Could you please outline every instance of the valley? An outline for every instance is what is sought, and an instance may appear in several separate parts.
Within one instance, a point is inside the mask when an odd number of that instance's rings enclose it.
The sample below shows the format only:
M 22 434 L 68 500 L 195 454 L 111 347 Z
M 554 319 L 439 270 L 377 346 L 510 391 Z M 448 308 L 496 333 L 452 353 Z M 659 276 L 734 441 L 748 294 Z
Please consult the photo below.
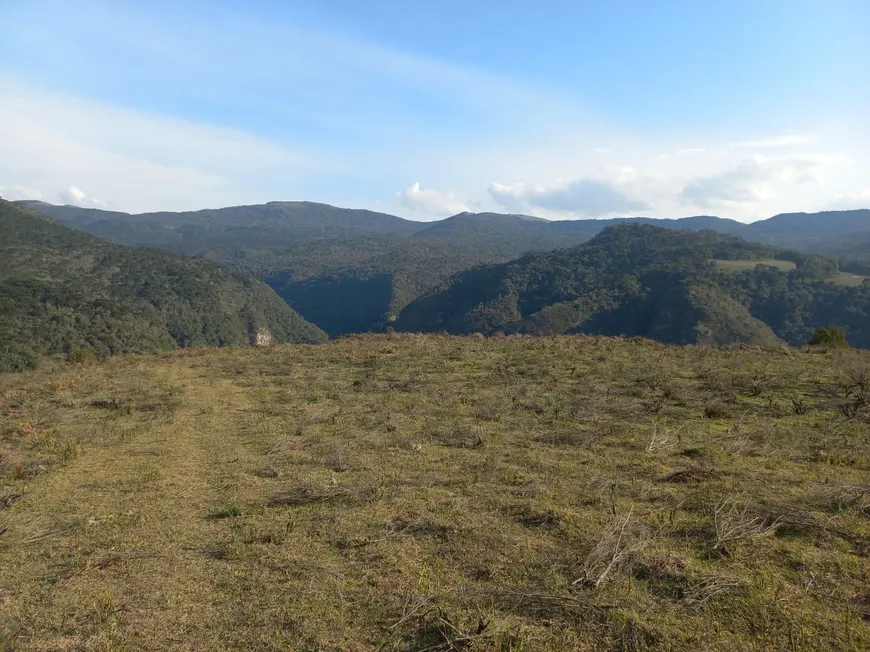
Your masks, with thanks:
M 298 314 L 331 337 L 360 332 L 407 331 L 551 334 L 582 332 L 606 335 L 644 336 L 672 343 L 770 343 L 805 344 L 816 329 L 833 326 L 844 330 L 853 346 L 870 347 L 870 291 L 864 281 L 870 271 L 854 249 L 851 258 L 829 258 L 824 252 L 840 252 L 842 241 L 860 241 L 868 227 L 868 210 L 781 215 L 750 224 L 708 216 L 674 219 L 628 218 L 597 220 L 549 221 L 522 215 L 462 213 L 433 223 L 419 223 L 384 214 L 305 202 L 281 202 L 184 213 L 126 214 L 33 202 L 20 203 L 81 230 L 131 246 L 159 247 L 184 256 L 212 261 L 245 275 L 261 278 Z M 621 255 L 639 261 L 616 269 L 612 265 Z M 638 259 L 627 248 L 645 251 Z
M 290 2 L 0 2 L 0 652 L 869 652 L 870 629 L 870 123 L 867 119 L 870 2 L 414 2 L 294 0 Z

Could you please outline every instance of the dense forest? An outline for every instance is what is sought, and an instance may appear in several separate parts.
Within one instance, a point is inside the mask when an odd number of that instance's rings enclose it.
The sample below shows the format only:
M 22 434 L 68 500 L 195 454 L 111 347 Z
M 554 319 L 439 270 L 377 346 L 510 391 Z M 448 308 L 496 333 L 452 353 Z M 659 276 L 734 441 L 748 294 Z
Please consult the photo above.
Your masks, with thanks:
M 579 247 L 530 255 L 508 263 L 477 268 L 461 273 L 407 306 L 394 325 L 398 330 L 423 331 L 548 334 L 577 332 L 647 337 L 670 343 L 732 344 L 737 342 L 806 344 L 815 328 L 833 324 L 843 328 L 854 345 L 870 348 L 870 283 L 847 287 L 831 281 L 838 271 L 837 262 L 819 256 L 780 249 L 710 232 L 676 232 L 651 226 L 634 224 L 611 227 Z M 742 270 L 723 268 L 719 261 L 747 261 Z M 789 262 L 791 271 L 761 261 Z
M 696 216 L 677 219 L 662 219 L 646 217 L 550 221 L 528 216 L 487 213 L 462 213 L 436 222 L 420 223 L 373 211 L 340 208 L 312 202 L 272 202 L 265 204 L 176 213 L 171 212 L 132 214 L 28 201 L 22 203 L 77 229 L 127 245 L 152 246 L 188 255 L 200 255 L 209 251 L 218 251 L 223 256 L 238 250 L 253 252 L 282 250 L 323 240 L 371 238 L 410 238 L 468 246 L 513 257 L 526 253 L 575 246 L 589 240 L 606 228 L 628 223 L 640 223 L 681 230 L 711 230 L 785 248 L 803 250 L 838 258 L 870 259 L 870 209 L 782 214 L 749 224 L 713 216 Z
M 0 200 L 0 351 L 0 372 L 33 367 L 42 355 L 85 351 L 87 355 L 101 356 L 113 353 L 164 350 L 180 346 L 241 344 L 255 341 L 258 335 L 280 342 L 317 342 L 326 339 L 322 331 L 299 316 L 263 282 L 203 260 L 178 257 L 162 251 L 122 247 L 73 230 L 32 211 Z
M 843 327 L 852 345 L 870 348 L 868 262 L 862 262 L 863 243 L 870 245 L 870 211 L 783 215 L 749 225 L 709 215 L 668 221 L 640 218 L 551 222 L 526 216 L 464 213 L 433 223 L 413 222 L 389 215 L 304 202 L 282 202 L 185 213 L 126 214 L 33 202 L 19 202 L 80 230 L 73 231 L 22 207 L 4 243 L 0 299 L 6 309 L 3 334 L 6 368 L 28 366 L 41 354 L 87 348 L 100 355 L 122 351 L 250 341 L 258 329 L 268 330 L 277 341 L 319 341 L 322 337 L 388 329 L 466 333 L 588 333 L 641 336 L 674 343 L 806 343 L 816 327 Z M 129 245 L 152 246 L 188 256 L 184 259 L 155 250 L 111 245 L 82 231 Z M 825 247 L 843 255 L 839 261 L 808 252 Z M 803 252 L 778 246 L 794 242 Z M 13 205 L 4 203 L 4 214 L 12 215 Z
M 480 266 L 508 262 L 526 254 L 580 246 L 612 226 L 640 224 L 682 231 L 709 230 L 779 247 L 822 253 L 838 260 L 839 269 L 852 274 L 854 285 L 870 273 L 870 211 L 847 211 L 806 214 L 785 214 L 750 224 L 708 215 L 674 219 L 630 218 L 549 221 L 527 216 L 486 213 L 463 213 L 432 223 L 415 222 L 382 213 L 341 208 L 309 202 L 281 202 L 179 213 L 130 214 L 33 202 L 24 203 L 75 228 L 128 245 L 159 247 L 175 253 L 204 258 L 266 281 L 295 311 L 333 336 L 359 331 L 380 330 L 391 324 L 408 304 L 428 294 L 455 274 Z M 824 288 L 813 291 L 856 293 L 852 290 Z

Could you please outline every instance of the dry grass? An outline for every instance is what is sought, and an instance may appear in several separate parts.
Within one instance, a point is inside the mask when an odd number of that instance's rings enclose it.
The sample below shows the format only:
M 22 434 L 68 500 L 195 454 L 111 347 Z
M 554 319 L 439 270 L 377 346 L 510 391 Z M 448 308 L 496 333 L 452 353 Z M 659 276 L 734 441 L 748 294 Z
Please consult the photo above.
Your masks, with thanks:
M 830 278 L 830 281 L 839 285 L 851 286 L 853 287 L 862 285 L 869 277 L 847 272 L 838 272 Z
M 365 336 L 317 346 L 182 351 L 157 357 L 124 357 L 89 366 L 50 363 L 32 374 L 0 376 L 0 650 L 218 650 L 744 650 L 792 649 L 861 650 L 870 648 L 870 547 L 868 354 L 788 350 L 672 348 L 650 342 L 597 338 L 456 338 L 437 336 Z

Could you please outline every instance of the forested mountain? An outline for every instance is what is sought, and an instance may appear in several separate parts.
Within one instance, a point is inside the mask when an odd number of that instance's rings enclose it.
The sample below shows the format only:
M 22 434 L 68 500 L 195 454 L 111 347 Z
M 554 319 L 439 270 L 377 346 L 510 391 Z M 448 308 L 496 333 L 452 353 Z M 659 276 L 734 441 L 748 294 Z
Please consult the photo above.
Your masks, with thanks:
M 827 254 L 834 254 L 843 245 L 858 238 L 866 242 L 870 239 L 870 209 L 861 210 L 831 211 L 816 213 L 796 213 L 782 214 L 747 225 L 738 235 L 750 240 L 775 244 L 784 247 L 802 249 Z M 870 251 L 864 251 L 862 257 L 870 255 Z
M 749 224 L 712 216 L 698 216 L 675 219 L 659 219 L 646 217 L 552 221 L 529 216 L 491 213 L 462 213 L 436 222 L 422 223 L 365 210 L 344 209 L 311 202 L 271 202 L 266 204 L 177 213 L 170 212 L 131 214 L 28 201 L 21 202 L 70 226 L 123 244 L 153 246 L 189 255 L 218 250 L 224 256 L 241 249 L 259 255 L 263 251 L 281 250 L 321 240 L 393 237 L 432 240 L 482 249 L 503 256 L 575 246 L 590 239 L 606 228 L 625 223 L 639 223 L 683 230 L 711 230 L 777 246 L 837 256 L 846 251 L 856 258 L 870 257 L 870 251 L 849 249 L 849 245 L 857 239 L 862 242 L 870 242 L 870 210 L 861 210 L 782 214 Z
M 677 232 L 647 225 L 627 224 L 606 229 L 591 241 L 574 248 L 529 255 L 513 262 L 477 268 L 457 275 L 432 292 L 407 306 L 394 325 L 398 330 L 494 333 L 498 331 L 537 334 L 576 332 L 647 337 L 667 342 L 726 344 L 740 342 L 805 344 L 816 327 L 834 325 L 844 328 L 855 346 L 870 347 L 870 283 L 851 287 L 834 283 L 838 264 L 820 256 L 792 252 L 707 231 Z
M 414 239 L 431 240 L 471 246 L 494 253 L 516 257 L 525 253 L 575 246 L 589 240 L 606 228 L 625 223 L 653 224 L 665 228 L 684 230 L 697 230 L 710 229 L 725 233 L 735 233 L 747 226 L 736 221 L 707 216 L 701 216 L 673 219 L 658 219 L 646 217 L 551 221 L 529 216 L 488 213 L 462 213 L 455 216 L 436 222 L 413 234 Z
M 392 321 L 406 305 L 454 274 L 480 264 L 506 261 L 513 257 L 494 248 L 480 248 L 436 241 L 409 239 L 354 241 L 325 241 L 284 252 L 283 270 L 264 277 L 266 282 L 297 311 L 332 335 L 382 329 Z
M 177 213 L 166 212 L 130 214 L 28 201 L 21 203 L 77 229 L 127 245 L 151 246 L 187 255 L 196 254 L 209 250 L 241 247 L 275 249 L 331 238 L 383 236 L 409 236 L 424 225 L 394 216 L 365 210 L 344 209 L 313 202 L 271 202 L 261 205 L 242 206 Z
M 317 342 L 325 339 L 324 333 L 298 315 L 262 281 L 225 269 L 205 260 L 178 257 L 162 251 L 119 246 L 69 228 L 31 210 L 0 200 L 0 372 L 32 367 L 42 355 L 89 349 L 99 356 L 113 353 L 164 350 L 179 346 L 253 343 L 258 337 L 284 342 Z
M 860 284 L 862 275 L 870 275 L 870 211 L 848 211 L 808 214 L 783 214 L 750 225 L 709 215 L 675 219 L 633 218 L 551 221 L 528 216 L 465 212 L 437 222 L 419 223 L 375 212 L 344 209 L 308 202 L 282 202 L 185 213 L 128 214 L 28 202 L 30 206 L 75 227 L 126 244 L 155 246 L 182 254 L 198 256 L 262 278 L 300 314 L 332 335 L 380 329 L 392 323 L 404 308 L 457 273 L 485 264 L 505 263 L 525 254 L 579 246 L 602 233 L 603 229 L 623 225 L 652 225 L 670 230 L 689 231 L 710 230 L 776 246 L 818 252 L 840 259 L 840 269 L 853 273 L 852 284 Z M 694 289 L 685 301 L 717 305 L 726 301 L 720 291 Z M 725 294 L 749 309 L 750 301 L 732 289 Z M 693 256 L 689 250 L 672 252 L 673 257 Z M 796 334 L 785 338 L 795 342 Z M 837 289 L 847 293 L 859 290 Z

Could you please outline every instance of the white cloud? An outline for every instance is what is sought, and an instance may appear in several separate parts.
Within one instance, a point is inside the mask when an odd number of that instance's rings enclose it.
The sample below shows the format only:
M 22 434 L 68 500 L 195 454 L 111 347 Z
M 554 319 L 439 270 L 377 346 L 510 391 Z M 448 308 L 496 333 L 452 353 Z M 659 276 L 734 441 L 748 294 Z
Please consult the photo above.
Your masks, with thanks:
M 812 140 L 811 136 L 796 134 L 785 135 L 757 140 L 742 141 L 731 143 L 729 147 L 767 148 L 782 147 L 805 144 Z
M 682 197 L 692 205 L 703 207 L 727 207 L 750 204 L 775 199 L 787 194 L 798 195 L 804 186 L 824 184 L 829 169 L 848 162 L 846 157 L 835 155 L 798 155 L 787 157 L 770 157 L 756 156 L 745 160 L 732 169 L 709 176 L 698 178 L 687 184 L 682 192 Z
M 630 197 L 615 184 L 601 180 L 589 178 L 581 178 L 565 182 L 561 180 L 549 185 L 520 183 L 508 185 L 493 182 L 487 191 L 496 202 L 507 209 L 521 212 L 529 210 L 541 209 L 559 214 L 592 217 L 611 215 L 643 210 L 649 207 L 647 203 Z M 618 171 L 624 181 L 634 176 L 635 170 L 629 166 Z
M 870 188 L 856 192 L 838 195 L 834 198 L 828 208 L 834 210 L 843 210 L 870 209 Z
M 185 210 L 280 199 L 307 199 L 354 207 L 368 207 L 418 218 L 474 210 L 511 210 L 556 218 L 576 215 L 636 214 L 678 216 L 707 207 L 721 207 L 723 216 L 747 221 L 789 210 L 820 210 L 833 202 L 856 202 L 870 177 L 870 143 L 866 126 L 857 119 L 842 123 L 797 124 L 786 127 L 797 131 L 766 137 L 766 132 L 726 133 L 727 124 L 634 129 L 594 114 L 569 92 L 312 28 L 260 23 L 220 8 L 194 24 L 184 20 L 163 20 L 160 14 L 127 3 L 106 3 L 80 17 L 81 8 L 58 4 L 56 11 L 40 13 L 38 53 L 26 30 L 7 30 L 28 66 L 21 64 L 16 78 L 5 77 L 13 58 L 0 68 L 0 193 L 9 198 L 58 198 L 62 193 L 73 201 L 96 201 L 123 211 Z M 749 153 L 779 151 L 798 154 L 810 143 L 820 151 L 848 152 L 857 162 L 851 166 L 746 157 Z M 73 96 L 139 99 L 162 112 L 137 110 Z M 46 92 L 23 80 L 52 79 L 67 92 Z M 197 116 L 247 125 L 247 129 L 205 124 Z M 421 189 L 418 183 L 396 193 L 411 178 L 451 192 Z M 84 200 L 70 196 L 70 183 L 85 191 Z M 604 161 L 624 166 L 601 170 Z
M 9 201 L 24 200 L 41 200 L 43 196 L 39 190 L 31 188 L 19 186 L 13 186 L 9 187 L 5 186 L 0 186 L 0 197 L 1 197 Z
M 89 208 L 106 208 L 106 204 L 98 199 L 87 195 L 82 190 L 72 184 L 69 188 L 58 193 L 57 198 L 58 202 L 62 204 L 66 204 Z
M 75 201 L 84 201 L 86 196 L 84 192 L 74 186 L 70 186 L 68 191 L 68 195 Z
M 701 154 L 707 151 L 705 147 L 693 147 L 691 148 L 682 148 L 675 151 L 674 154 L 676 156 L 689 156 Z
M 238 130 L 215 127 L 38 90 L 0 75 L 0 138 L 5 153 L 0 159 L 0 180 L 12 188 L 31 188 L 30 196 L 36 194 L 66 203 L 106 206 L 130 211 L 186 210 L 284 198 L 293 185 L 289 182 L 314 168 L 315 163 L 277 143 Z M 94 195 L 86 195 L 78 188 L 86 188 Z
M 400 203 L 411 211 L 424 213 L 428 215 L 448 216 L 470 210 L 468 205 L 457 199 L 452 191 L 445 192 L 421 189 L 419 181 L 406 187 L 402 192 L 396 193 Z

